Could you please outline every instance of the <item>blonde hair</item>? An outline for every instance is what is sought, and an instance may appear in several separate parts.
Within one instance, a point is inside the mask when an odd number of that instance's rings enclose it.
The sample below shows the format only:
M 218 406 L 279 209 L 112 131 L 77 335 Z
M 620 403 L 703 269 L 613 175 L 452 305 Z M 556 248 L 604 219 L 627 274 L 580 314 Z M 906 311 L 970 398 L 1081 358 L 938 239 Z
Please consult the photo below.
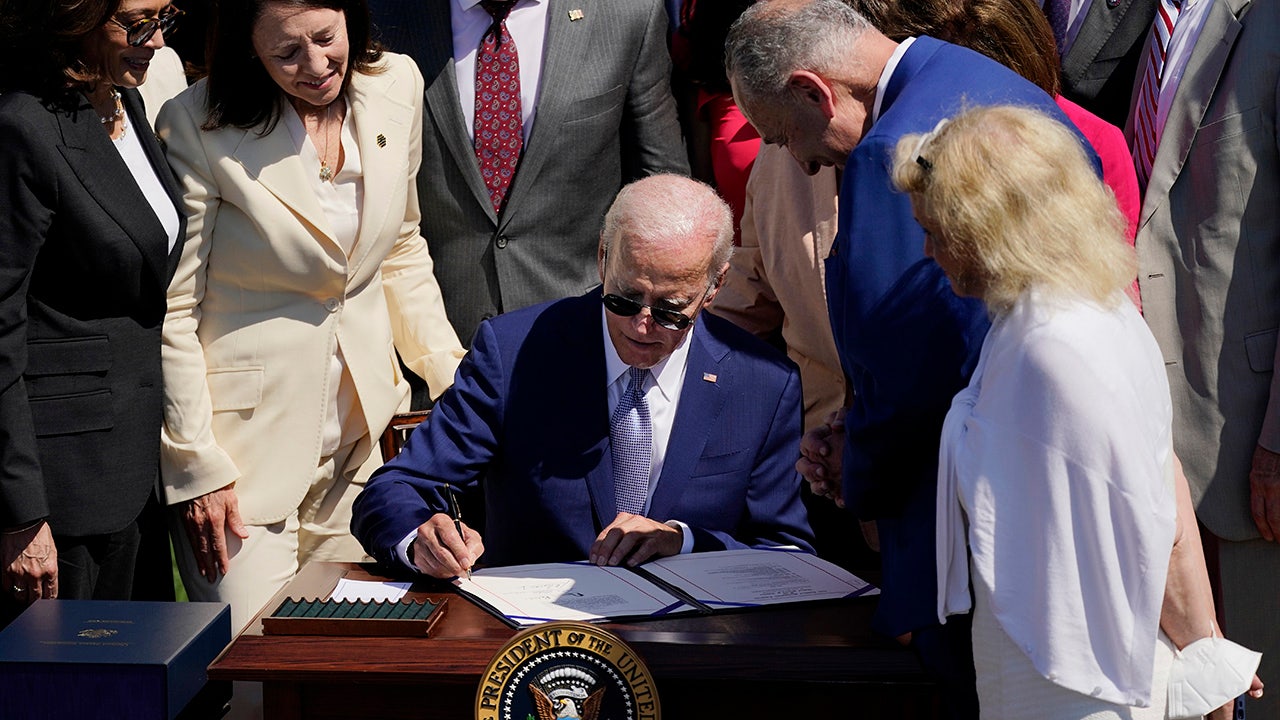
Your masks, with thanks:
M 909 193 L 918 218 L 939 230 L 931 241 L 952 258 L 992 311 L 1005 312 L 1031 286 L 1066 295 L 1082 296 L 1110 306 L 1130 284 L 1136 272 L 1136 260 L 1125 240 L 1125 221 L 1110 190 L 1099 179 L 1078 138 L 1061 123 L 1036 110 L 1011 106 L 971 108 L 931 133 L 903 136 L 896 148 L 892 180 L 899 189 Z

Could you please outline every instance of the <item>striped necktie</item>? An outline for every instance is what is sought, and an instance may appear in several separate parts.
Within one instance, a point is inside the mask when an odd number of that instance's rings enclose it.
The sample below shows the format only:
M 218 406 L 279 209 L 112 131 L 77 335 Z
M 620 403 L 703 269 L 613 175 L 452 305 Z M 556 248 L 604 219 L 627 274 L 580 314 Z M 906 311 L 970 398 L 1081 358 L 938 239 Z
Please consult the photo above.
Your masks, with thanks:
M 1168 49 L 1181 8 L 1182 0 L 1159 0 L 1153 24 L 1150 48 L 1134 111 L 1134 140 L 1133 155 L 1139 181 L 1143 191 L 1147 185 L 1163 129 L 1157 123 L 1160 93 L 1165 76 L 1164 71 Z
M 642 514 L 647 500 L 651 465 L 652 429 L 649 409 L 645 399 L 643 386 L 649 374 L 647 369 L 631 367 L 629 371 L 630 382 L 611 417 L 610 434 L 616 510 L 635 514 Z

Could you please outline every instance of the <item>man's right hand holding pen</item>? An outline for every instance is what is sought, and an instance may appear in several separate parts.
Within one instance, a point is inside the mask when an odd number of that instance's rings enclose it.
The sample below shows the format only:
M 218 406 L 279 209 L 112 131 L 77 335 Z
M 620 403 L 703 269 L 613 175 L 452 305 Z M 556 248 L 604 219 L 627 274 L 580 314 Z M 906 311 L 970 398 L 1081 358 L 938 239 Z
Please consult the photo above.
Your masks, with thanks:
M 446 513 L 438 513 L 417 528 L 416 537 L 409 547 L 409 557 L 419 571 L 433 577 L 444 579 L 468 575 L 473 564 L 484 553 L 484 546 L 480 534 L 459 519 L 455 519 Z

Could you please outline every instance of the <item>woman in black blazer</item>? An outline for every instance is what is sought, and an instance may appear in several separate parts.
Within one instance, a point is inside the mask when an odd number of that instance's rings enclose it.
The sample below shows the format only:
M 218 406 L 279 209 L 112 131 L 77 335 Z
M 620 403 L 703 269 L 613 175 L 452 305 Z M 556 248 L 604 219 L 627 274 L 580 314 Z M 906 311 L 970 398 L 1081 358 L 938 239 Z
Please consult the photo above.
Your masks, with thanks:
M 165 312 L 165 291 L 180 252 L 185 223 L 177 210 L 178 189 L 147 121 L 136 87 L 145 79 L 148 63 L 180 12 L 162 0 L 0 0 L 0 534 L 0 594 L 12 611 L 43 597 L 129 599 L 139 543 L 138 519 L 156 484 L 161 413 L 160 331 Z

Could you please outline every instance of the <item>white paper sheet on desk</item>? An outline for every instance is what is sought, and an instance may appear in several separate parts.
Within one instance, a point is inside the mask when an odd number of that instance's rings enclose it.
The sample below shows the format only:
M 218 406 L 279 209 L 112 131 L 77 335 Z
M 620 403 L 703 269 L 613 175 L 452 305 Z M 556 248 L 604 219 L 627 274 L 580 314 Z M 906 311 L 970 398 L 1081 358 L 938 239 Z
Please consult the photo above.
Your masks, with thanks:
M 459 589 L 480 599 L 514 622 L 525 626 L 553 620 L 572 620 L 587 621 L 621 617 L 648 617 L 695 610 L 675 596 L 622 568 L 596 566 L 583 562 L 517 566 L 509 568 L 491 568 L 473 573 L 472 578 L 458 578 L 454 582 Z
M 407 592 L 412 583 L 407 582 L 392 582 L 358 581 L 341 578 L 329 597 L 333 600 L 359 601 L 377 601 L 398 602 Z
M 878 589 L 829 562 L 810 554 L 780 549 L 747 549 L 669 556 L 643 566 L 652 575 L 686 592 L 696 600 L 713 608 L 749 607 L 794 602 L 842 598 L 878 594 Z

